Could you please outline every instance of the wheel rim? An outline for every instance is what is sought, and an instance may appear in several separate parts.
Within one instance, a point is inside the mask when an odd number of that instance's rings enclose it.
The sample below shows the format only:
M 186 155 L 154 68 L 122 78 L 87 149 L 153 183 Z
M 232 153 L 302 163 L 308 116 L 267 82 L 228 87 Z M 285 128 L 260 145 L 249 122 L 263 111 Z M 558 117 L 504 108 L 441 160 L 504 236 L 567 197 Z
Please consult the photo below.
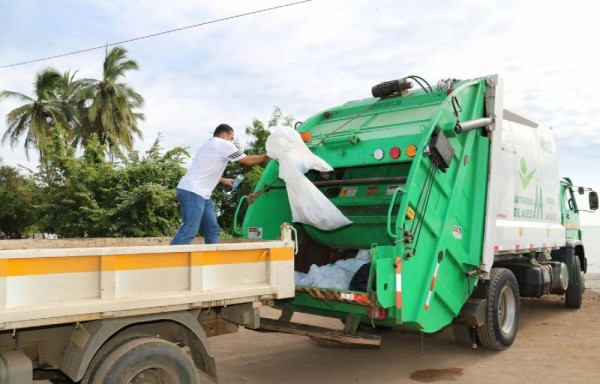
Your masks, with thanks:
M 179 382 L 176 374 L 170 370 L 163 368 L 153 367 L 149 367 L 141 370 L 130 378 L 127 382 L 129 384 L 178 384 Z
M 516 319 L 516 302 L 515 295 L 513 289 L 509 286 L 505 286 L 502 290 L 500 296 L 498 311 L 498 323 L 501 331 L 505 334 L 511 333 L 514 328 L 515 323 Z

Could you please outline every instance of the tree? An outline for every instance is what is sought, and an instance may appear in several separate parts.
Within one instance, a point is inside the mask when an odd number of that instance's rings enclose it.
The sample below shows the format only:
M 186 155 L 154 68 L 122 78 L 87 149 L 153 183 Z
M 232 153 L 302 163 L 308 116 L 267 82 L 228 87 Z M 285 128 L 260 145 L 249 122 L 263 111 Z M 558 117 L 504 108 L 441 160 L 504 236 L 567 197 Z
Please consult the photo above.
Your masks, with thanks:
M 38 148 L 48 135 L 57 122 L 65 121 L 63 106 L 57 94 L 57 88 L 61 80 L 61 75 L 55 70 L 51 68 L 47 68 L 37 74 L 34 86 L 35 99 L 26 95 L 21 93 L 10 91 L 4 91 L 0 92 L 0 100 L 10 98 L 26 102 L 25 104 L 10 111 L 6 117 L 7 129 L 2 138 L 2 144 L 10 140 L 11 147 L 15 147 L 19 141 L 21 137 L 25 136 L 24 145 L 27 158 L 29 158 L 29 149 L 34 147 Z
M 133 150 L 134 137 L 142 138 L 142 133 L 138 126 L 138 121 L 143 120 L 145 116 L 136 110 L 144 105 L 143 97 L 122 81 L 129 70 L 138 70 L 138 64 L 133 60 L 127 58 L 127 51 L 119 46 L 107 51 L 103 66 L 103 80 L 87 79 L 75 79 L 76 72 L 67 71 L 62 75 L 52 68 L 47 68 L 37 74 L 34 86 L 35 97 L 30 97 L 21 93 L 7 90 L 0 92 L 0 99 L 17 99 L 26 103 L 10 111 L 6 118 L 8 127 L 2 138 L 2 143 L 10 142 L 11 147 L 15 147 L 22 137 L 25 137 L 24 146 L 28 159 L 30 148 L 37 148 L 40 152 L 40 156 L 44 156 L 42 142 L 50 136 L 50 132 L 57 124 L 61 124 L 67 135 L 63 138 L 76 148 L 83 148 L 95 134 L 100 143 L 111 156 L 121 156 L 124 149 L 128 152 Z
M 127 50 L 121 47 L 115 47 L 107 51 L 103 66 L 103 80 L 86 79 L 87 85 L 83 88 L 79 100 L 84 100 L 89 106 L 83 122 L 83 130 L 78 133 L 77 142 L 84 146 L 93 134 L 97 135 L 101 145 L 106 146 L 111 155 L 120 154 L 123 148 L 130 152 L 133 148 L 134 137 L 142 138 L 142 133 L 137 124 L 139 120 L 144 120 L 144 115 L 134 110 L 143 107 L 144 101 L 143 97 L 126 84 L 119 81 L 131 70 L 138 70 L 138 64 L 133 60 L 127 58 Z
M 84 167 L 82 162 L 75 158 L 75 150 L 66 143 L 67 132 L 59 124 L 53 130 L 50 138 L 42 146 L 45 156 L 40 158 L 39 170 L 36 175 L 39 184 L 43 187 L 46 198 L 39 206 L 40 210 L 40 226 L 44 231 L 58 233 L 62 236 L 73 237 L 83 237 L 87 235 L 87 229 L 94 227 L 90 224 L 98 220 L 98 216 L 102 216 L 102 212 L 89 189 L 90 184 L 95 180 L 99 179 L 98 170 Z M 95 209 L 94 215 L 89 213 Z
M 31 177 L 23 174 L 19 169 L 11 166 L 3 165 L 1 157 L 0 159 L 0 230 L 11 238 L 21 238 L 27 230 L 27 228 L 35 224 L 37 220 L 37 206 L 42 195 L 39 187 L 36 185 Z
M 119 192 L 115 197 L 116 207 L 112 221 L 118 235 L 125 236 L 173 236 L 180 224 L 179 206 L 176 196 L 176 186 L 186 170 L 182 164 L 189 155 L 186 149 L 178 147 L 165 152 L 161 145 L 162 136 L 160 134 L 150 149 L 146 152 L 146 156 L 138 161 L 130 162 L 116 174 L 115 184 Z
M 61 105 L 62 113 L 65 119 L 62 122 L 67 132 L 67 139 L 72 146 L 76 148 L 85 146 L 81 139 L 85 136 L 85 132 L 89 131 L 86 126 L 87 122 L 87 113 L 88 101 L 85 97 L 84 89 L 92 83 L 89 79 L 83 79 L 75 80 L 76 71 L 72 73 L 70 70 L 64 73 L 57 85 L 57 92 Z
M 179 211 L 175 194 L 176 186 L 185 171 L 182 163 L 189 155 L 185 149 L 178 147 L 163 153 L 160 135 L 144 158 L 140 158 L 135 151 L 118 163 L 105 161 L 104 148 L 96 137 L 92 136 L 85 146 L 83 157 L 75 157 L 73 148 L 65 144 L 65 132 L 60 126 L 55 129 L 49 145 L 45 149 L 47 155 L 40 162 L 38 177 L 48 199 L 40 206 L 41 224 L 44 230 L 69 237 L 105 237 L 170 236 L 174 233 L 180 222 Z

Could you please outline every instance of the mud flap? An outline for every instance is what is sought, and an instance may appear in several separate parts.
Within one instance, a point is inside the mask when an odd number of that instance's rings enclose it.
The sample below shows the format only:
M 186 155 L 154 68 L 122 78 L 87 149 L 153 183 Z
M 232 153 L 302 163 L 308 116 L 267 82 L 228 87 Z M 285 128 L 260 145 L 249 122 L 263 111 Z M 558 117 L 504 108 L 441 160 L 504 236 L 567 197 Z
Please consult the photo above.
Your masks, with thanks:
M 486 320 L 486 315 L 487 299 L 471 298 L 463 305 L 460 314 L 454 319 L 454 324 L 460 324 L 475 328 L 479 327 L 485 324 Z

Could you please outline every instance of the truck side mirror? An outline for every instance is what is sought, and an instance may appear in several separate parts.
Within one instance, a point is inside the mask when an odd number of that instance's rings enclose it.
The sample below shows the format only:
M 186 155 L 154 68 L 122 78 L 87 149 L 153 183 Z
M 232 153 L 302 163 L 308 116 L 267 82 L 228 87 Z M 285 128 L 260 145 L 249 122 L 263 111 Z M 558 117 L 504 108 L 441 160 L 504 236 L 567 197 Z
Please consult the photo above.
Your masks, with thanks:
M 597 210 L 598 208 L 598 196 L 597 192 L 593 191 L 592 190 L 589 194 L 589 202 L 590 210 Z

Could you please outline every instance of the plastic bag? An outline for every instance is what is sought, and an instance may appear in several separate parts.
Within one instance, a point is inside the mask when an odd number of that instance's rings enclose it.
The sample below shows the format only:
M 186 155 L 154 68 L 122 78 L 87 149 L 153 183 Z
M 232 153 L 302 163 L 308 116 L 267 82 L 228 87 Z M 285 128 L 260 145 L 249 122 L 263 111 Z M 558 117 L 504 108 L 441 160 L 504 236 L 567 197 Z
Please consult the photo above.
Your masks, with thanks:
M 350 288 L 350 283 L 362 266 L 372 261 L 368 250 L 360 250 L 355 258 L 338 260 L 335 264 L 330 264 L 319 266 L 315 264 L 311 265 L 308 274 L 295 271 L 295 284 L 299 286 L 305 286 L 329 289 L 339 289 L 346 290 Z M 367 278 L 369 270 L 367 268 Z
M 309 276 L 311 275 L 302 272 L 294 271 L 295 281 L 295 285 L 300 286 L 313 286 L 314 282 L 313 276 Z
M 359 268 L 351 279 L 349 285 L 349 289 L 355 291 L 361 291 L 365 292 L 368 291 L 368 280 L 370 275 L 371 263 L 370 262 L 363 265 Z M 372 283 L 372 289 L 376 291 L 376 276 L 373 276 Z
M 278 160 L 279 164 L 279 177 L 285 182 L 291 209 L 293 221 L 311 225 L 323 230 L 333 230 L 351 224 L 350 220 L 344 216 L 338 208 L 334 205 L 304 175 L 308 170 L 313 169 L 323 172 L 327 172 L 334 169 L 322 159 L 312 153 L 302 140 L 299 133 L 290 127 L 275 127 L 266 142 L 267 155 L 271 158 Z

